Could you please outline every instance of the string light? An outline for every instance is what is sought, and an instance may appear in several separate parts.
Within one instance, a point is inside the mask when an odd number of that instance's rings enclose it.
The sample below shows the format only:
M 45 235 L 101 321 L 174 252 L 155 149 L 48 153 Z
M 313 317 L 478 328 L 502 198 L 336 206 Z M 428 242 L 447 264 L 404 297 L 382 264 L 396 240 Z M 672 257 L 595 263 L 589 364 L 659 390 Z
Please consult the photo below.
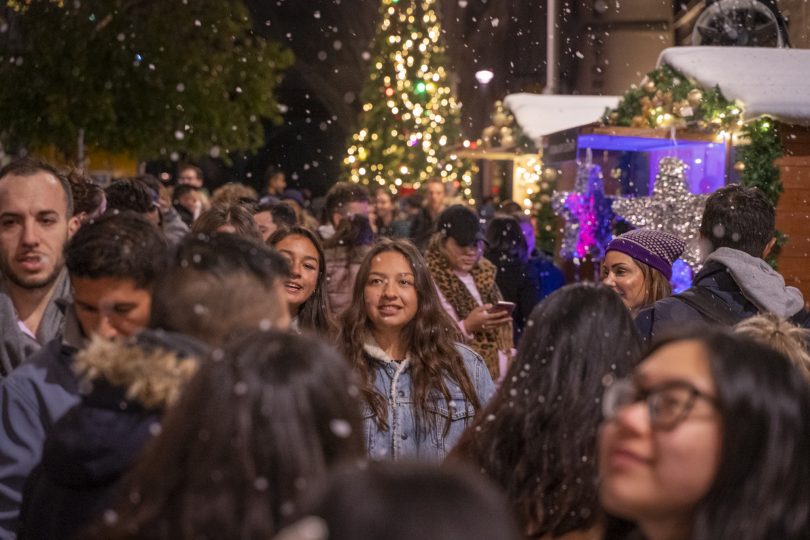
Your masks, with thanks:
M 372 72 L 364 90 L 364 103 L 360 120 L 361 129 L 353 135 L 344 160 L 351 181 L 364 184 L 387 185 L 394 192 L 404 186 L 416 189 L 428 179 L 439 177 L 444 181 L 456 184 L 465 195 L 470 195 L 474 164 L 445 152 L 460 141 L 460 105 L 456 100 L 448 82 L 441 28 L 436 11 L 436 0 L 382 0 L 381 21 L 376 38 Z

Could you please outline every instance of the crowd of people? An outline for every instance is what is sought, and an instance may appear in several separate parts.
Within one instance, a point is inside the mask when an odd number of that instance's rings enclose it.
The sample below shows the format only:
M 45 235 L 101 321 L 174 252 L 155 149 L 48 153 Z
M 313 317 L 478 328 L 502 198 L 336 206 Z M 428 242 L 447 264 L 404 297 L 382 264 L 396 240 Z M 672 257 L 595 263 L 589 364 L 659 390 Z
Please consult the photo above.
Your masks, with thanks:
M 283 173 L 271 169 L 263 192 L 234 182 L 207 193 L 198 167 L 180 167 L 174 187 L 148 175 L 116 180 L 103 189 L 77 171 L 63 172 L 44 162 L 21 158 L 0 169 L 0 539 L 176 539 L 229 538 L 295 540 L 537 539 L 592 540 L 809 539 L 810 527 L 810 319 L 803 296 L 764 261 L 774 244 L 775 209 L 757 189 L 730 184 L 708 197 L 700 229 L 707 258 L 691 289 L 672 294 L 672 266 L 686 247 L 681 238 L 653 229 L 631 230 L 611 240 L 601 265 L 601 283 L 564 284 L 563 276 L 535 246 L 533 224 L 517 205 L 506 201 L 487 221 L 466 204 L 453 204 L 441 181 L 428 181 L 422 193 L 399 200 L 392 191 L 339 182 L 328 191 L 318 220 L 303 192 L 288 188 Z

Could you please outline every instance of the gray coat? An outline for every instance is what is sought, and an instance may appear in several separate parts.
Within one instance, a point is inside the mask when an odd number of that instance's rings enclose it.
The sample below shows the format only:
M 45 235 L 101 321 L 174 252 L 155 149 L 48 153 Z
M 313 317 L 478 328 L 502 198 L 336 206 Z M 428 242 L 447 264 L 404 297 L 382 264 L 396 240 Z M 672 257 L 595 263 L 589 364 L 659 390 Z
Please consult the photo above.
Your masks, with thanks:
M 63 415 L 80 401 L 78 379 L 71 367 L 75 353 L 82 344 L 83 339 L 78 322 L 69 307 L 65 322 L 65 333 L 47 344 L 0 382 L 0 540 L 14 539 L 22 500 L 23 487 L 28 476 L 40 461 L 46 436 L 53 426 Z
M 4 289 L 0 280 L 0 380 L 8 376 L 10 372 L 62 332 L 66 306 L 72 301 L 69 277 L 64 269 L 56 281 L 54 292 L 46 308 L 36 335 L 36 340 L 22 332 L 19 327 L 17 312 L 10 298 Z

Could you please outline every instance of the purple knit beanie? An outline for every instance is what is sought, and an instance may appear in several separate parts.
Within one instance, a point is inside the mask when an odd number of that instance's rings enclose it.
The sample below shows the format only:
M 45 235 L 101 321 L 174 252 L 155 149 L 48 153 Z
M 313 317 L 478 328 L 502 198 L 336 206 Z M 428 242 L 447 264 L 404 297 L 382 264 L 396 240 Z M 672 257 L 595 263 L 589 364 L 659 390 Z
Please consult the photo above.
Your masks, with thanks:
M 679 258 L 685 249 L 685 242 L 673 234 L 661 231 L 646 229 L 637 229 L 625 233 L 615 238 L 608 244 L 606 251 L 618 251 L 646 264 L 662 273 L 669 281 L 672 276 L 672 266 L 675 260 Z

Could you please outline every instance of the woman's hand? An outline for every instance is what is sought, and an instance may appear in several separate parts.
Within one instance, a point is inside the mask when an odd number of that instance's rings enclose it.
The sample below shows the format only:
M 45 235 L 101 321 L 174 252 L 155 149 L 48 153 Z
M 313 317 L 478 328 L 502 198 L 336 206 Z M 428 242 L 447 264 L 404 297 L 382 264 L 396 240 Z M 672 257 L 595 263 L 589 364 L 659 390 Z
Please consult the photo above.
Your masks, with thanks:
M 485 329 L 497 327 L 508 323 L 512 321 L 511 314 L 503 310 L 499 310 L 489 311 L 493 308 L 493 304 L 485 304 L 472 310 L 464 321 L 464 326 L 467 332 L 471 334 L 479 331 Z

